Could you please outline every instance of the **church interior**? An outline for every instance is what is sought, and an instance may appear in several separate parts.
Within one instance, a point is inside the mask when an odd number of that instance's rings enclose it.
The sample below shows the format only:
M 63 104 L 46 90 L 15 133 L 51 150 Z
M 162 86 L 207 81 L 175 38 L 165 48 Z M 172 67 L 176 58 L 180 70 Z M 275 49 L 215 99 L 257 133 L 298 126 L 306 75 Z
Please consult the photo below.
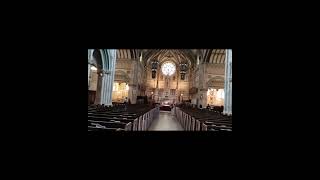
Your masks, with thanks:
M 199 131 L 232 132 L 232 49 L 88 49 L 88 133 L 112 131 Z

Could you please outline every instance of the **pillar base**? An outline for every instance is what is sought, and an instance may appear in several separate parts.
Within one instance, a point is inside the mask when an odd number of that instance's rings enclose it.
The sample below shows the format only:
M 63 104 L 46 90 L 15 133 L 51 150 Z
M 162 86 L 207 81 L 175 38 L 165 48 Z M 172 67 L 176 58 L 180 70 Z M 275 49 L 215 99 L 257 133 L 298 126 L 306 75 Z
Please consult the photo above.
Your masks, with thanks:
M 222 112 L 223 115 L 227 115 L 228 116 L 232 115 L 232 112 Z

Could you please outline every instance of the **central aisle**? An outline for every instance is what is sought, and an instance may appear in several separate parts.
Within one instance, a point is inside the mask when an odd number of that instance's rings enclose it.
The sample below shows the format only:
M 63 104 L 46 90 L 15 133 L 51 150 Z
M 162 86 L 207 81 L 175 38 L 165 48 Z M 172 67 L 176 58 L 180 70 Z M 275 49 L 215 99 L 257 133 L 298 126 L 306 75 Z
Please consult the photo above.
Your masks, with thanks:
M 170 113 L 172 112 L 168 111 L 160 111 L 159 115 L 157 118 L 156 117 L 148 130 L 149 131 L 162 131 L 160 130 L 167 131 L 183 131 L 183 129 L 179 122 L 177 120 L 175 116 Z

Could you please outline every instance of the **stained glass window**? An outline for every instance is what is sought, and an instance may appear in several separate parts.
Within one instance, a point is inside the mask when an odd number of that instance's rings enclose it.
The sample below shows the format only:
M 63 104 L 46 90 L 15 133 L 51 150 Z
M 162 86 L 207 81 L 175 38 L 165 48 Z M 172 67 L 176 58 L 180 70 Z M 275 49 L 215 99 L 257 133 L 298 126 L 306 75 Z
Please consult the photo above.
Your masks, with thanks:
M 174 74 L 176 70 L 176 67 L 174 63 L 170 62 L 166 62 L 162 65 L 161 69 L 163 74 L 166 75 L 170 76 Z

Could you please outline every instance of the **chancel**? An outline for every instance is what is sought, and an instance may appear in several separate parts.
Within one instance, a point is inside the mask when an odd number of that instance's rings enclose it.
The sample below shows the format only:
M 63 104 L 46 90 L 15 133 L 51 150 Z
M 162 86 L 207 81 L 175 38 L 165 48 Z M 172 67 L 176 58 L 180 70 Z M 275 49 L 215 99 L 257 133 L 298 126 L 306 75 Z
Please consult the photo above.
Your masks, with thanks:
M 88 132 L 123 131 L 199 131 L 232 132 L 232 49 L 88 49 Z

